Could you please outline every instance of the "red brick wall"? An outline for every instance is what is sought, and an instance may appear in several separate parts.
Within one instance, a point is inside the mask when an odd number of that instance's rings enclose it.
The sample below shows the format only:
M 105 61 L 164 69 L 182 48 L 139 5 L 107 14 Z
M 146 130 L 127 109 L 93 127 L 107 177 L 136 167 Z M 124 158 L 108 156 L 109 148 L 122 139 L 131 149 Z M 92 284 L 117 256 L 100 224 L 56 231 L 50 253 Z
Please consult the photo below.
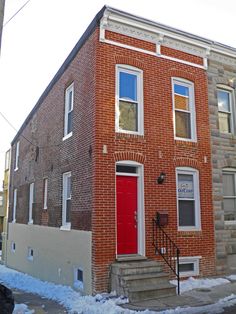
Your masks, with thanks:
M 206 74 L 204 70 L 164 59 L 104 43 L 99 43 L 97 51 L 96 84 L 96 144 L 94 154 L 96 159 L 95 180 L 95 208 L 92 221 L 93 239 L 93 284 L 94 292 L 105 291 L 108 287 L 109 266 L 116 258 L 116 215 L 115 192 L 115 161 L 128 159 L 144 163 L 144 186 L 146 233 L 146 255 L 150 258 L 156 258 L 152 244 L 152 219 L 155 215 L 156 211 L 167 210 L 169 215 L 169 224 L 166 229 L 173 239 L 179 245 L 182 256 L 203 256 L 200 261 L 201 275 L 209 275 L 214 273 L 215 266 L 214 243 L 214 232 L 212 202 L 211 163 L 207 87 Z M 137 67 L 143 70 L 144 94 L 144 136 L 128 135 L 115 133 L 115 64 L 125 64 Z M 175 172 L 177 166 L 186 166 L 193 167 L 199 170 L 201 215 L 202 231 L 196 232 L 177 232 L 176 186 L 176 177 Z M 171 76 L 184 78 L 193 82 L 195 87 L 195 98 L 197 133 L 197 143 L 190 143 L 174 140 L 172 105 Z M 131 45 L 134 40 L 123 35 L 113 34 L 111 39 Z M 156 180 L 161 171 L 166 172 L 166 182 L 162 185 L 157 185 Z M 170 55 L 179 59 L 183 58 L 183 53 L 167 48 Z M 193 62 L 200 61 L 197 57 L 188 55 L 188 61 Z M 108 154 L 102 153 L 103 144 L 107 145 Z M 204 164 L 204 156 L 208 158 Z M 143 48 L 147 48 L 144 43 Z
M 94 139 L 95 130 L 92 126 L 94 122 L 95 90 L 95 48 L 97 40 L 97 34 L 92 34 L 61 77 L 53 87 L 31 119 L 20 137 L 20 146 L 19 169 L 15 172 L 11 170 L 11 197 L 9 221 L 12 221 L 13 191 L 14 187 L 18 189 L 18 200 L 16 216 L 17 223 L 28 223 L 28 210 L 29 184 L 35 181 L 35 203 L 33 209 L 33 216 L 34 224 L 39 224 L 57 227 L 61 226 L 62 216 L 62 174 L 68 171 L 72 171 L 72 211 L 71 215 L 72 223 L 72 229 L 91 230 L 92 194 L 93 166 L 93 157 L 92 150 Z M 64 133 L 64 96 L 65 90 L 72 81 L 74 84 L 73 136 L 64 141 L 62 140 Z M 48 177 L 48 207 L 47 211 L 43 211 L 43 178 Z M 38 160 L 35 162 L 35 145 L 39 146 L 39 153 Z M 14 144 L 12 167 L 14 166 L 15 148 Z M 30 140 L 34 145 L 30 144 L 23 136 Z

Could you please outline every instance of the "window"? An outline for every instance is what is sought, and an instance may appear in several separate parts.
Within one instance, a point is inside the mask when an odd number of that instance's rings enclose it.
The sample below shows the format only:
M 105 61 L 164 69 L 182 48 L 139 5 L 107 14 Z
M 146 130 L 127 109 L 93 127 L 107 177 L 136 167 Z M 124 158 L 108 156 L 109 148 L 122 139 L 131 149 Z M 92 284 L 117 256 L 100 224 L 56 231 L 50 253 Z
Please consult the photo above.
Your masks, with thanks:
M 177 196 L 178 218 L 178 222 L 179 230 L 200 230 L 200 209 L 199 192 L 198 171 L 191 168 L 177 168 Z
M 19 162 L 19 147 L 20 143 L 19 140 L 16 144 L 15 157 L 15 165 L 14 169 L 15 171 L 18 170 Z
M 74 288 L 81 290 L 83 290 L 84 286 L 83 285 L 83 270 L 80 268 L 74 268 Z
M 71 172 L 68 172 L 63 174 L 63 183 L 62 208 L 62 229 L 67 228 L 65 229 L 70 229 L 71 225 L 70 221 L 71 207 Z
M 228 222 L 232 221 L 236 222 L 236 169 L 227 169 L 227 168 L 223 170 L 223 200 L 224 216 L 224 220 Z
M 34 257 L 34 250 L 30 247 L 28 247 L 28 251 L 27 258 L 29 261 L 33 261 Z
M 233 126 L 232 101 L 232 92 L 228 90 L 220 89 L 218 89 L 217 92 L 218 108 L 219 128 L 220 132 L 225 133 L 233 133 Z
M 5 155 L 5 170 L 8 170 L 10 166 L 10 150 L 8 150 Z
M 12 222 L 15 222 L 16 220 L 16 216 L 17 202 L 17 189 L 14 189 L 13 198 L 13 215 Z
M 73 83 L 66 89 L 65 96 L 65 108 L 64 127 L 64 138 L 62 139 L 65 139 L 70 136 L 72 135 L 73 119 L 73 111 L 74 93 L 74 83 Z
M 199 260 L 201 257 L 199 256 L 197 257 L 180 257 L 179 264 L 179 269 L 180 277 L 198 276 L 199 274 Z
M 142 71 L 138 69 L 128 66 L 117 66 L 116 101 L 116 131 L 121 132 L 135 134 L 143 134 L 143 92 Z
M 12 241 L 11 244 L 11 250 L 14 254 L 16 250 L 16 243 Z
M 31 183 L 29 187 L 29 219 L 28 224 L 33 224 L 33 219 L 32 214 L 34 199 L 34 183 Z
M 4 206 L 3 205 L 3 197 L 4 196 L 0 195 L 0 207 Z
M 48 187 L 48 180 L 46 177 L 43 181 L 43 209 L 46 210 L 47 208 L 47 203 Z
M 183 140 L 190 140 L 195 141 L 196 139 L 195 112 L 194 97 L 194 87 L 193 83 L 187 81 L 179 78 L 173 78 L 172 81 L 173 100 L 174 112 L 174 126 L 175 138 Z

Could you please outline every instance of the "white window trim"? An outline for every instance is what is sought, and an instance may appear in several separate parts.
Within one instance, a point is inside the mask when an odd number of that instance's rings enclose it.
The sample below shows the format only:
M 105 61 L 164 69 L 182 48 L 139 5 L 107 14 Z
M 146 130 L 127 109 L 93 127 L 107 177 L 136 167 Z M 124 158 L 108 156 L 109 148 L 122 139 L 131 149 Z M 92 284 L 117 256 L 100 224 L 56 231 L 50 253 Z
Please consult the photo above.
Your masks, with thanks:
M 219 128 L 220 133 L 225 134 L 235 134 L 235 126 L 234 117 L 235 113 L 233 109 L 234 109 L 234 98 L 235 100 L 234 90 L 231 88 L 225 85 L 220 84 L 218 85 L 217 86 L 217 90 L 227 92 L 230 94 L 230 111 L 228 112 L 224 111 L 220 111 L 219 109 L 218 102 L 218 98 L 217 100 L 218 112 L 229 113 L 230 115 L 230 132 L 222 132 Z
M 15 159 L 15 166 L 14 171 L 17 171 L 18 170 L 19 162 L 19 148 L 20 142 L 19 140 L 16 144 Z
M 235 185 L 236 183 L 236 169 L 234 168 L 223 168 L 222 171 L 222 176 L 225 173 L 233 173 L 235 178 Z M 227 225 L 236 225 L 236 220 L 224 220 L 224 224 Z M 223 188 L 223 184 L 222 182 L 222 186 Z M 223 197 L 224 199 L 224 194 Z
M 34 183 L 30 183 L 29 190 L 29 219 L 28 224 L 33 224 L 32 211 L 33 211 L 34 195 Z
M 61 225 L 60 230 L 64 231 L 68 231 L 71 230 L 71 222 L 66 222 L 66 205 L 67 197 L 66 199 L 67 191 L 67 179 L 70 175 L 71 178 L 71 172 L 65 172 L 67 173 L 63 173 L 63 183 L 62 200 L 62 227 Z
M 68 121 L 69 107 L 68 96 L 71 90 L 72 92 L 72 108 L 70 112 L 73 111 L 74 103 L 74 81 L 73 83 L 69 85 L 66 89 L 65 94 L 65 103 L 64 124 L 64 134 L 63 141 L 67 139 L 72 136 L 73 132 L 67 133 Z
M 173 77 L 171 78 L 172 90 L 172 94 L 173 114 L 174 134 L 174 138 L 177 140 L 192 142 L 197 142 L 196 122 L 195 104 L 195 100 L 194 83 L 192 82 L 179 77 Z M 175 99 L 174 94 L 175 96 L 174 89 L 174 83 L 178 83 L 183 85 L 184 86 L 189 88 L 189 104 L 190 120 L 191 134 L 191 138 L 187 138 L 177 137 L 176 134 L 175 112 Z M 182 111 L 178 109 L 177 111 Z M 183 112 L 185 112 L 184 109 Z
M 177 168 L 176 169 L 176 195 L 177 211 L 177 215 L 178 231 L 200 231 L 201 229 L 201 219 L 200 200 L 199 179 L 199 174 L 198 170 L 193 168 L 187 167 L 179 167 Z M 193 175 L 194 194 L 195 206 L 195 226 L 179 226 L 179 211 L 178 192 L 178 174 L 189 174 Z
M 48 178 L 44 178 L 43 181 L 44 186 L 42 187 L 44 188 L 43 193 L 43 209 L 45 210 L 47 209 L 47 205 L 48 191 Z
M 139 135 L 144 135 L 144 121 L 143 100 L 143 72 L 141 69 L 127 65 L 121 64 L 117 64 L 116 67 L 116 92 L 115 99 L 116 103 L 115 108 L 115 128 L 116 132 L 121 133 Z M 133 131 L 125 130 L 119 128 L 119 74 L 120 72 L 124 72 L 136 75 L 137 77 L 137 109 L 138 115 L 137 119 L 138 129 L 137 131 Z
M 12 223 L 15 223 L 16 221 L 16 217 L 17 203 L 17 189 L 14 189 L 13 196 L 13 216 Z
M 203 257 L 199 256 L 193 256 L 189 257 L 180 257 L 179 260 L 179 264 L 186 264 L 193 263 L 194 267 L 194 270 L 192 271 L 181 272 L 179 273 L 180 277 L 186 277 L 195 276 L 199 276 L 199 260 Z M 177 267 L 176 268 L 177 270 Z

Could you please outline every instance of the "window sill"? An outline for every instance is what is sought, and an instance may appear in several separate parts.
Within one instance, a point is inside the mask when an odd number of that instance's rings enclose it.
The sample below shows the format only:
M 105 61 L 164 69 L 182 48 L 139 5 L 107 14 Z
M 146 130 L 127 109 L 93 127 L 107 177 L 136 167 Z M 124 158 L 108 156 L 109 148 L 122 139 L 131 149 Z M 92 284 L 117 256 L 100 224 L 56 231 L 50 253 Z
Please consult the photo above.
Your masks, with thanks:
M 62 140 L 63 141 L 64 141 L 72 136 L 73 132 L 70 132 L 70 133 L 64 136 Z
M 33 225 L 33 220 L 29 220 L 31 221 L 28 221 L 28 225 Z
M 182 227 L 178 227 L 178 232 L 201 232 L 202 231 L 200 227 L 185 227 L 187 228 Z
M 71 223 L 67 223 L 69 224 L 64 225 L 63 224 L 60 228 L 61 231 L 71 231 Z
M 116 132 L 116 133 L 128 135 L 129 135 L 144 136 L 144 132 L 140 131 L 134 132 L 136 131 L 131 131 L 121 130 L 117 129 Z
M 231 220 L 233 221 L 228 220 L 230 221 L 224 221 L 225 225 L 236 225 L 236 220 Z

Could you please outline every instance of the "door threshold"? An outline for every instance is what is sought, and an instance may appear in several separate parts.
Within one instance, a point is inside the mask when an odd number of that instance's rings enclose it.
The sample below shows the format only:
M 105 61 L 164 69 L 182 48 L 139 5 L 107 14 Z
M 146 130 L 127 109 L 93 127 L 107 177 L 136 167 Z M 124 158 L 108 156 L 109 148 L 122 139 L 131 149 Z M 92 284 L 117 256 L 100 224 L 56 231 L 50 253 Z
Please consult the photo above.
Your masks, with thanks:
M 126 254 L 124 255 L 117 255 L 116 261 L 117 260 L 118 262 L 129 261 L 137 261 L 146 260 L 148 259 L 144 256 L 137 254 Z

